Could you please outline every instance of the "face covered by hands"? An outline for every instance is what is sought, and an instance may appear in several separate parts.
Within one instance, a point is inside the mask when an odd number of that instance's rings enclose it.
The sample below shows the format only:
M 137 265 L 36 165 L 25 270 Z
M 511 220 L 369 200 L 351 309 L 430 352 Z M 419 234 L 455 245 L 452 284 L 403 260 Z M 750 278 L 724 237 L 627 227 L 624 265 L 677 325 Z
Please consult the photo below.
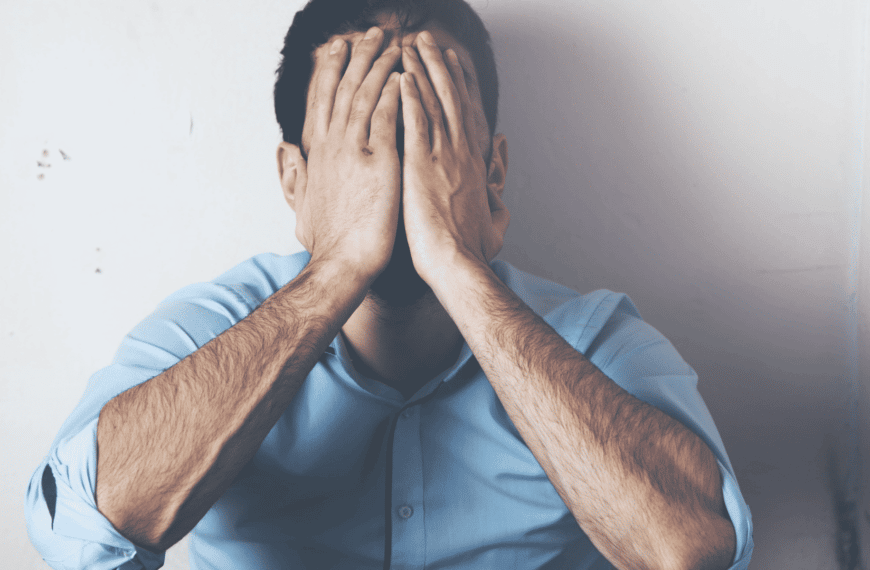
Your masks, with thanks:
M 438 43 L 429 31 L 384 41 L 383 31 L 373 27 L 367 34 L 352 33 L 317 49 L 301 145 L 308 153 L 307 162 L 297 146 L 283 142 L 279 148 L 279 164 L 285 196 L 297 214 L 297 237 L 315 259 L 336 259 L 369 277 L 373 295 L 391 306 L 408 306 L 430 291 L 430 280 L 459 256 L 488 263 L 500 250 L 509 217 L 501 200 L 506 166 L 506 143 L 502 134 L 493 138 L 493 153 L 488 175 L 482 155 L 490 141 L 468 53 L 447 33 L 432 27 Z M 463 75 L 469 76 L 476 97 L 470 97 Z M 392 70 L 398 68 L 400 58 L 405 71 L 401 80 Z M 444 57 L 438 44 L 450 46 Z M 347 62 L 347 42 L 351 43 L 351 56 Z M 455 50 L 461 50 L 465 71 Z

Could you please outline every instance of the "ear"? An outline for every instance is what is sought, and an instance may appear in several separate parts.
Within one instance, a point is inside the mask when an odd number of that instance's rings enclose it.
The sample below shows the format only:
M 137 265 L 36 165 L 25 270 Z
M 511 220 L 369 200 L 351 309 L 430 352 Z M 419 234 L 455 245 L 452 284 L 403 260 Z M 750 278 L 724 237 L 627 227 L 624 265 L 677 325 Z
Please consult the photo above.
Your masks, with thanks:
M 502 134 L 496 134 L 492 141 L 493 147 L 487 177 L 487 196 L 492 222 L 492 232 L 491 242 L 487 250 L 487 258 L 491 261 L 501 250 L 510 220 L 510 214 L 502 199 L 505 184 L 508 159 L 506 137 Z
M 493 136 L 492 145 L 492 153 L 487 176 L 487 188 L 489 192 L 501 197 L 504 190 L 508 163 L 508 154 L 506 138 L 504 134 L 499 133 Z
M 277 149 L 277 159 L 280 181 L 285 199 L 293 210 L 297 212 L 297 206 L 303 198 L 307 179 L 307 164 L 297 145 L 281 141 Z

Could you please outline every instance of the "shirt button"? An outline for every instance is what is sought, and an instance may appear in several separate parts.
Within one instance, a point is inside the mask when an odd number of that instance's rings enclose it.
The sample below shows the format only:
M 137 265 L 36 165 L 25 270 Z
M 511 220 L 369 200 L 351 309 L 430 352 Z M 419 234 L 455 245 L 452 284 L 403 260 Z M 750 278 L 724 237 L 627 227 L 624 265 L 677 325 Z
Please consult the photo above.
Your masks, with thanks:
M 413 514 L 413 508 L 408 505 L 404 505 L 398 508 L 398 512 L 399 516 L 404 519 L 409 519 Z

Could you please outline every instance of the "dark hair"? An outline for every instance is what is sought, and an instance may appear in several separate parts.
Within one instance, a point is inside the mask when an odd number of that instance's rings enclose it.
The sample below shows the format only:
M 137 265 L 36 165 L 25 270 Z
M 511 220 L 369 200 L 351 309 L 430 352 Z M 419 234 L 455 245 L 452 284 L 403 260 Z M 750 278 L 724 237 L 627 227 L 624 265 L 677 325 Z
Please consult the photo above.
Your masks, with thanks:
M 274 90 L 275 111 L 284 141 L 301 146 L 301 138 L 307 104 L 307 92 L 313 69 L 313 51 L 332 36 L 365 29 L 375 25 L 375 16 L 382 12 L 388 12 L 397 16 L 402 30 L 413 30 L 431 21 L 436 23 L 451 35 L 469 51 L 477 75 L 484 111 L 488 124 L 491 138 L 495 131 L 497 117 L 498 85 L 496 66 L 489 35 L 480 18 L 464 0 L 310 0 L 306 6 L 296 14 L 286 36 Z

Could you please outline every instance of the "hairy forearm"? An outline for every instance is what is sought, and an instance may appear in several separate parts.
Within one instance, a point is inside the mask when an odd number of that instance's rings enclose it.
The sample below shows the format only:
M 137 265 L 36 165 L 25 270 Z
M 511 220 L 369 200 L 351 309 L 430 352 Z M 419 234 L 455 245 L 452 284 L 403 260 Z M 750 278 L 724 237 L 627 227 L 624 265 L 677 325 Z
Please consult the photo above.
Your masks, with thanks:
M 432 287 L 471 347 L 511 419 L 572 513 L 597 548 L 620 569 L 728 568 L 734 553 L 734 532 L 724 507 L 719 470 L 712 452 L 693 432 L 661 411 L 627 393 L 566 342 L 497 278 L 488 267 L 472 262 L 457 263 L 443 282 Z
M 250 459 L 289 404 L 313 366 L 362 299 L 369 284 L 363 279 L 352 279 L 339 266 L 311 263 L 290 283 L 270 297 L 250 315 L 163 373 L 118 395 L 102 408 L 97 428 L 98 461 L 96 496 L 98 509 L 132 542 L 163 551 L 189 532 L 227 488 Z

